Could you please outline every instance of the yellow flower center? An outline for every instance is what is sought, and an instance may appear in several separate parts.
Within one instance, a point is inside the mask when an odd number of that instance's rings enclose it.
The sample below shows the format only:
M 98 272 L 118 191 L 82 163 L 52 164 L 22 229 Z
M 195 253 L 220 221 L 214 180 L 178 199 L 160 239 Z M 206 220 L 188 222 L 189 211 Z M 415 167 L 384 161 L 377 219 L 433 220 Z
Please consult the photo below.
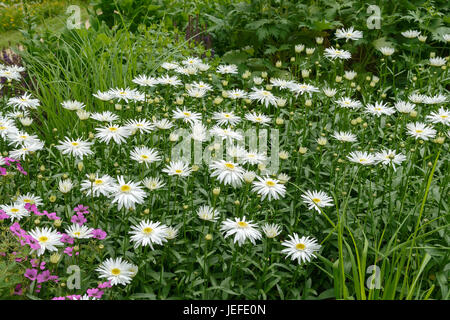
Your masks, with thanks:
M 15 208 L 12 208 L 10 211 L 14 213 L 20 212 L 19 211 L 19 209 Z
M 233 169 L 236 167 L 231 163 L 225 163 L 225 167 L 229 169 Z
M 103 183 L 103 180 L 99 179 L 96 179 L 94 183 L 97 185 L 99 185 Z
M 183 112 L 184 115 L 188 117 L 192 115 L 188 112 Z
M 248 225 L 249 224 L 244 221 L 240 221 L 236 224 L 238 224 L 238 227 L 242 228 L 246 228 Z
M 417 128 L 416 133 L 423 133 L 423 130 L 418 129 Z
M 147 227 L 143 229 L 143 233 L 147 235 L 150 235 L 148 234 L 152 233 L 153 229 L 149 227 Z
M 176 168 L 175 173 L 180 174 L 184 171 L 181 171 L 183 170 L 177 169 Z
M 224 117 L 229 118 L 231 116 L 229 114 L 225 114 Z
M 116 127 L 110 127 L 109 130 L 113 132 L 117 131 L 118 128 Z
M 32 203 L 33 202 L 32 199 L 23 199 L 23 202 L 28 203 Z
M 21 135 L 20 138 L 22 139 L 26 139 L 28 137 L 24 135 Z
M 255 118 L 256 121 L 260 121 L 263 120 L 259 117 Z
M 4 126 L 0 126 L 0 130 L 5 130 L 8 129 Z
M 116 268 L 113 268 L 111 271 L 111 273 L 115 276 L 121 275 L 119 274 L 121 273 L 120 269 Z
M 322 200 L 318 198 L 314 198 L 311 200 L 315 203 L 318 203 Z
M 296 249 L 299 250 L 303 250 L 307 247 L 302 243 L 298 243 L 297 245 L 296 243 Z
M 141 155 L 141 158 L 143 159 L 147 159 L 150 158 L 146 155 Z
M 74 142 L 70 143 L 74 146 L 78 146 L 80 144 L 76 142 Z
M 39 237 L 38 241 L 43 243 L 48 241 L 48 237 L 44 236 L 40 236 L 42 237 Z
M 78 232 L 74 232 L 73 235 L 78 237 L 82 234 L 81 233 L 77 231 Z
M 121 186 L 120 190 L 123 192 L 129 192 L 131 189 L 132 188 L 128 185 L 125 185 Z
M 269 179 L 266 183 L 267 186 L 272 187 L 276 185 L 275 182 L 274 182 L 270 180 Z

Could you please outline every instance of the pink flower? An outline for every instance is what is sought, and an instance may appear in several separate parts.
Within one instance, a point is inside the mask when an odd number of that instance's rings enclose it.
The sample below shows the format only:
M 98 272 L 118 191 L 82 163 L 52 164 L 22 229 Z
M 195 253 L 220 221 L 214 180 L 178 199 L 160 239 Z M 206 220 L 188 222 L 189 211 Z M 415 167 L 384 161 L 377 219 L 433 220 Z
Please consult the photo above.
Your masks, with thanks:
M 72 244 L 74 243 L 74 239 L 68 235 L 67 234 L 63 234 L 63 235 L 60 240 L 61 242 L 65 243 Z
M 0 175 L 4 176 L 5 174 L 6 176 L 7 172 L 6 168 L 0 167 Z
M 71 221 L 72 223 L 76 223 L 77 224 L 82 225 L 87 222 L 87 220 L 82 213 L 77 213 L 77 214 L 72 216 Z
M 87 292 L 88 296 L 91 297 L 99 299 L 101 299 L 103 294 L 104 294 L 104 291 L 100 290 L 96 288 L 91 288 L 93 289 L 88 289 Z
M 95 238 L 101 240 L 105 239 L 107 235 L 108 234 L 104 231 L 100 229 L 94 229 L 92 232 L 93 238 Z
M 13 295 L 22 295 L 23 293 L 22 286 L 21 284 L 17 284 L 14 290 Z
M 37 269 L 27 269 L 24 275 L 24 276 L 32 281 L 36 280 L 37 275 L 38 271 Z
M 80 204 L 79 206 L 78 204 L 78 206 L 74 208 L 74 211 L 78 214 L 89 214 L 88 206 L 84 206 Z
M 0 221 L 10 218 L 9 217 L 3 210 L 0 210 Z
M 66 300 L 66 298 L 64 297 L 55 297 L 50 300 Z
M 73 247 L 66 247 L 64 251 L 64 253 L 65 253 L 70 256 L 74 255 L 73 254 Z M 78 253 L 77 251 L 75 255 L 79 255 L 79 251 Z
M 37 276 L 37 282 L 40 283 L 46 282 L 49 281 L 50 276 L 50 272 L 51 271 L 47 270 L 43 272 Z
M 98 285 L 98 288 L 101 289 L 107 288 L 111 288 L 112 286 L 110 281 L 108 281 L 103 283 L 102 283 Z

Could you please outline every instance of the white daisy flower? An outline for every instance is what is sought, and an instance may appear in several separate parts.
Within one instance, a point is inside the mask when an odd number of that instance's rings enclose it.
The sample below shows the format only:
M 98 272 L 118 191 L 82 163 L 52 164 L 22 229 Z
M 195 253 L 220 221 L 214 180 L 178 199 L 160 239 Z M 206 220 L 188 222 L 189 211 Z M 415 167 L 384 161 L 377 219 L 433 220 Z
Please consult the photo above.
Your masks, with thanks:
M 238 68 L 236 65 L 232 64 L 233 65 L 222 65 L 218 66 L 216 72 L 222 74 L 237 74 L 238 72 Z
M 341 132 L 335 131 L 333 135 L 331 136 L 333 137 L 337 140 L 343 142 L 356 142 L 358 137 L 350 132 L 339 131 Z
M 363 165 L 367 165 L 372 164 L 375 162 L 374 156 L 366 152 L 355 151 L 357 152 L 351 152 L 347 157 L 351 162 L 358 163 Z
M 130 271 L 131 264 L 125 261 L 120 257 L 115 259 L 109 258 L 100 265 L 96 270 L 96 271 L 100 273 L 99 278 L 105 278 L 110 281 L 112 286 L 119 285 L 117 284 L 125 285 L 129 284 L 132 279 L 132 271 Z
M 131 151 L 130 155 L 131 159 L 136 161 L 142 164 L 143 162 L 146 166 L 148 168 L 151 163 L 162 160 L 160 159 L 162 158 L 158 155 L 158 151 L 152 148 L 150 148 L 143 146 L 145 147 L 136 147 Z
M 63 154 L 68 154 L 73 156 L 79 159 L 83 159 L 84 156 L 90 155 L 94 153 L 90 147 L 94 144 L 91 142 L 86 141 L 79 139 L 71 139 L 67 137 L 66 137 L 64 141 L 59 141 L 60 144 L 55 147 Z
M 140 182 L 132 182 L 134 181 L 125 182 L 123 175 L 117 177 L 117 183 L 113 184 L 114 190 L 110 197 L 113 197 L 112 204 L 117 203 L 119 211 L 123 207 L 126 209 L 135 209 L 135 204 L 142 204 L 147 195 L 140 185 Z
M 224 160 L 219 160 L 214 162 L 210 165 L 210 169 L 214 171 L 211 173 L 211 177 L 217 177 L 218 180 L 225 185 L 230 185 L 234 187 L 234 188 L 243 186 L 242 185 L 244 169 L 237 164 L 232 162 L 228 162 Z
M 308 191 L 300 197 L 303 199 L 304 203 L 308 205 L 309 210 L 313 209 L 320 213 L 321 213 L 321 209 L 319 208 L 329 207 L 333 206 L 333 199 L 324 192 L 325 191 L 319 191 L 316 190 L 312 191 Z
M 192 170 L 189 166 L 188 164 L 183 161 L 171 161 L 162 172 L 166 173 L 170 176 L 175 176 L 186 177 L 190 175 Z
M 277 97 L 276 97 L 269 91 L 263 89 L 259 89 L 253 86 L 252 91 L 249 95 L 249 99 L 258 101 L 259 103 L 264 104 L 266 108 L 270 105 L 277 107 Z
M 182 110 L 178 108 L 174 111 L 173 112 L 173 118 L 176 119 L 180 119 L 187 123 L 193 124 L 195 122 L 200 120 L 201 118 L 201 114 L 199 113 L 192 112 L 188 110 L 184 107 L 183 110 Z
M 349 40 L 358 40 L 363 38 L 363 32 L 355 30 L 353 29 L 355 28 L 351 27 L 348 29 L 338 29 L 335 34 L 336 38 L 341 39 L 346 39 L 346 43 Z
M 203 206 L 202 206 L 197 210 L 197 214 L 198 216 L 201 220 L 210 221 L 214 222 L 219 218 L 220 214 L 218 210 L 210 207 L 211 206 L 205 205 Z
M 258 114 L 255 112 L 250 113 L 246 114 L 245 118 L 249 121 L 260 124 L 264 125 L 268 125 L 271 121 L 271 118 L 263 114 Z
M 349 51 L 344 50 L 340 49 L 336 49 L 333 47 L 329 48 L 326 48 L 323 55 L 331 60 L 340 59 L 347 60 L 351 58 L 351 55 Z
M 16 220 L 19 221 L 23 218 L 29 216 L 30 216 L 30 212 L 26 209 L 24 204 L 19 202 L 17 202 L 11 205 L 0 205 L 1 210 L 2 210 L 8 215 L 11 220 L 12 221 Z
M 132 132 L 147 133 L 151 132 L 153 129 L 153 124 L 149 120 L 141 119 L 137 120 L 131 119 L 126 121 L 125 126 L 129 128 Z
M 81 110 L 81 109 L 85 108 L 85 104 L 81 102 L 73 100 L 69 100 L 61 103 L 62 107 L 65 109 L 73 111 Z
M 289 235 L 289 240 L 282 242 L 283 246 L 288 247 L 280 252 L 286 253 L 287 257 L 291 257 L 291 260 L 297 260 L 299 264 L 306 262 L 310 262 L 311 258 L 316 257 L 315 252 L 320 250 L 321 246 L 318 244 L 316 239 L 308 237 L 304 237 L 299 238 L 298 234 L 294 233 L 293 235 Z
M 251 243 L 255 245 L 257 240 L 261 239 L 262 235 L 260 231 L 256 227 L 258 226 L 251 221 L 247 221 L 245 216 L 241 219 L 237 218 L 236 217 L 234 221 L 230 219 L 223 221 L 221 227 L 221 231 L 224 232 L 224 238 L 234 235 L 234 243 L 238 243 L 239 247 L 244 243 L 246 239 L 249 239 Z
M 227 112 L 221 111 L 223 112 L 215 112 L 213 115 L 212 119 L 217 121 L 218 125 L 225 125 L 225 124 L 233 126 L 237 124 L 241 121 L 241 118 L 237 116 L 232 112 Z
M 152 191 L 157 190 L 165 186 L 165 184 L 160 178 L 156 177 L 148 177 L 143 180 L 142 183 L 148 190 Z
M 432 123 L 441 123 L 448 126 L 449 124 L 450 126 L 450 111 L 441 107 L 440 108 L 437 112 L 431 112 L 429 116 L 428 114 L 425 119 Z
M 436 134 L 436 130 L 431 126 L 429 126 L 424 123 L 418 122 L 414 122 L 416 123 L 409 123 L 406 125 L 407 129 L 407 134 L 412 136 L 416 139 L 428 140 L 434 138 Z
M 400 100 L 394 104 L 394 106 L 397 110 L 398 112 L 408 114 L 412 112 L 414 110 L 415 106 L 415 105 L 409 102 L 402 101 Z
M 57 247 L 65 245 L 60 241 L 63 235 L 58 233 L 57 231 L 52 229 L 48 227 L 41 228 L 37 227 L 28 233 L 40 244 L 40 249 L 36 250 L 38 256 L 41 256 L 46 250 L 51 251 L 58 251 Z M 32 251 L 36 251 L 33 248 Z
M 396 171 L 395 165 L 400 165 L 403 161 L 407 160 L 405 156 L 401 154 L 397 154 L 396 151 L 395 151 L 388 149 L 389 150 L 384 150 L 375 154 L 375 160 L 377 163 L 381 163 L 384 165 L 392 165 L 395 172 L 395 169 Z
M 229 141 L 238 140 L 236 141 L 241 141 L 243 138 L 242 134 L 238 132 L 231 129 L 230 127 L 223 129 L 217 126 L 214 126 L 210 131 L 211 135 L 220 137 L 223 140 L 227 139 Z
M 386 115 L 391 115 L 395 113 L 395 109 L 391 107 L 388 107 L 385 103 L 379 102 L 375 102 L 375 104 L 370 104 L 366 105 L 366 112 L 377 116 Z
M 93 229 L 88 227 L 84 225 L 74 224 L 72 224 L 72 225 L 65 229 L 65 233 L 69 235 L 71 237 L 75 239 L 85 239 L 92 238 L 93 234 L 92 233 Z
M 152 87 L 158 84 L 159 83 L 157 79 L 152 77 L 149 77 L 145 75 L 140 75 L 138 76 L 131 81 L 141 86 L 148 87 Z
M 90 117 L 95 120 L 102 122 L 113 122 L 119 119 L 119 117 L 115 114 L 109 111 L 104 111 L 106 112 L 98 113 L 92 113 Z
M 94 136 L 100 140 L 100 141 L 105 142 L 108 144 L 112 139 L 115 143 L 120 144 L 126 141 L 126 137 L 127 139 L 131 134 L 131 130 L 127 127 L 123 127 L 112 124 L 111 124 L 104 127 L 94 129 L 98 132 Z
M 130 240 L 135 243 L 134 246 L 136 248 L 140 246 L 149 246 L 153 251 L 153 244 L 163 245 L 163 242 L 167 241 L 166 237 L 167 233 L 167 226 L 158 222 L 145 220 L 136 225 L 131 227 L 132 230 L 129 232 L 131 235 Z
M 92 177 L 88 174 L 86 175 L 88 179 L 81 181 L 81 191 L 85 191 L 87 197 L 91 196 L 91 192 L 94 197 L 98 197 L 101 195 L 105 196 L 109 196 L 114 190 L 114 179 L 108 175 L 104 175 L 100 176 L 97 174 Z
M 266 237 L 269 238 L 274 238 L 278 236 L 281 232 L 281 228 L 279 225 L 275 224 L 272 224 L 266 223 L 262 226 L 262 230 Z
M 279 180 L 273 179 L 268 176 L 264 177 L 257 177 L 259 181 L 254 181 L 252 191 L 258 193 L 261 197 L 261 201 L 267 197 L 270 202 L 272 199 L 277 200 L 285 196 L 286 191 L 286 187 L 282 184 L 281 184 Z
M 40 104 L 39 100 L 37 99 L 33 99 L 30 97 L 32 96 L 27 93 L 25 93 L 25 94 L 19 97 L 14 97 L 9 99 L 7 105 L 20 108 L 20 109 L 24 110 L 28 108 L 33 109 L 37 109 L 37 108 Z

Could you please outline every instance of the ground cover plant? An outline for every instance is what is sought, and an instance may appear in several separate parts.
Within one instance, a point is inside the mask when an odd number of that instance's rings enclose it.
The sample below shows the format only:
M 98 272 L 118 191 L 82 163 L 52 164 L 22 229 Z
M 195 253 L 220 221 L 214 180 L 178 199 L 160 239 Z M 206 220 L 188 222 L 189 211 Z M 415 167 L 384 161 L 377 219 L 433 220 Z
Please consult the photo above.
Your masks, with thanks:
M 26 30 L 18 56 L 3 55 L 0 67 L 1 90 L 0 115 L 0 298 L 12 299 L 448 299 L 449 256 L 448 147 L 450 116 L 448 105 L 450 79 L 448 69 L 450 33 L 432 32 L 426 28 L 398 29 L 395 38 L 373 36 L 378 31 L 342 23 L 336 17 L 320 32 L 304 25 L 306 37 L 277 44 L 275 40 L 238 48 L 230 46 L 227 54 L 220 55 L 200 42 L 189 41 L 181 31 L 155 19 L 132 27 L 119 12 L 111 24 L 98 12 L 91 15 L 90 26 L 61 32 Z M 221 5 L 248 7 L 249 2 L 226 2 Z M 249 16 L 266 11 L 247 10 Z M 211 34 L 218 26 L 210 25 Z

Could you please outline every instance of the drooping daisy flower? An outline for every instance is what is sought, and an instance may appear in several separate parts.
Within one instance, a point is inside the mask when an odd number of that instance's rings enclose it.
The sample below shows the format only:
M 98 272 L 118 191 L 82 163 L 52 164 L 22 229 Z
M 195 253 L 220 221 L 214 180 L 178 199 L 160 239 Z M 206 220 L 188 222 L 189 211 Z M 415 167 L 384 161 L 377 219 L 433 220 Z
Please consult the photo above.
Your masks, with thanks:
M 161 171 L 166 173 L 170 176 L 175 176 L 186 177 L 190 175 L 192 170 L 189 166 L 188 164 L 183 161 L 179 160 L 181 161 L 172 161 Z
M 137 120 L 131 119 L 125 123 L 125 126 L 129 128 L 132 132 L 147 133 L 151 132 L 153 129 L 153 124 L 149 120 L 141 119 Z
M 391 56 L 395 51 L 395 49 L 391 47 L 381 47 L 377 49 L 385 56 Z
M 179 77 L 175 76 L 170 77 L 169 75 L 165 75 L 158 78 L 157 79 L 159 83 L 165 85 L 178 86 L 182 84 L 182 81 L 177 78 Z
M 299 238 L 298 234 L 294 233 L 293 235 L 289 235 L 289 240 L 282 242 L 283 247 L 284 246 L 288 248 L 282 250 L 282 252 L 287 254 L 287 257 L 291 257 L 291 260 L 296 260 L 297 258 L 299 264 L 306 262 L 310 262 L 311 258 L 316 257 L 314 253 L 315 252 L 320 250 L 321 246 L 318 244 L 316 239 L 308 237 L 304 237 Z
M 363 38 L 363 32 L 355 30 L 353 29 L 355 28 L 351 27 L 348 29 L 338 29 L 335 34 L 336 38 L 341 39 L 346 39 L 346 43 L 349 40 L 358 40 Z
M 407 38 L 414 38 L 418 37 L 421 33 L 420 31 L 414 30 L 408 30 L 400 33 L 402 34 L 402 35 Z
M 245 91 L 238 89 L 235 89 L 227 91 L 227 97 L 234 100 L 237 99 L 242 99 L 247 98 L 247 93 Z
M 254 123 L 256 123 L 264 125 L 268 125 L 269 122 L 270 124 L 271 118 L 263 114 L 258 114 L 254 112 L 252 113 L 250 113 L 246 114 L 245 118 L 250 121 Z
M 234 188 L 242 186 L 243 177 L 244 169 L 237 164 L 232 162 L 228 162 L 224 160 L 219 160 L 214 162 L 210 165 L 210 169 L 214 171 L 211 173 L 211 177 L 217 177 L 218 180 L 225 185 L 230 185 L 234 187 Z
M 136 161 L 139 163 L 143 163 L 146 165 L 147 169 L 151 163 L 162 160 L 158 153 L 159 152 L 152 148 L 148 148 L 144 146 L 145 147 L 136 147 L 131 151 L 130 155 L 131 159 Z
M 119 103 L 122 99 L 123 100 L 128 104 L 129 100 L 134 101 L 142 101 L 145 99 L 145 95 L 143 93 L 139 92 L 135 89 L 125 88 L 127 89 L 120 88 L 116 88 L 108 91 L 109 94 L 114 98 L 118 99 Z
M 244 164 L 248 164 L 255 165 L 262 164 L 267 158 L 264 154 L 260 153 L 259 153 L 255 150 L 251 150 L 247 152 L 242 156 L 242 163 Z
M 264 177 L 257 177 L 259 181 L 254 181 L 252 191 L 258 193 L 261 197 L 261 201 L 267 197 L 270 202 L 272 199 L 277 200 L 281 197 L 281 198 L 285 196 L 286 191 L 286 187 L 282 184 L 281 184 L 279 180 L 273 179 L 268 176 Z
M 15 159 L 20 159 L 25 160 L 26 155 L 30 154 L 39 150 L 42 150 L 44 147 L 44 143 L 40 141 L 35 141 L 37 142 L 28 143 L 18 149 L 12 150 L 9 152 L 9 156 Z
M 414 93 L 410 95 L 409 94 L 408 99 L 412 102 L 418 104 L 423 102 L 426 97 L 425 95 L 417 94 L 418 93 Z
M 126 137 L 127 139 L 131 134 L 131 130 L 127 127 L 123 127 L 111 124 L 104 127 L 94 129 L 98 132 L 94 136 L 100 140 L 100 141 L 105 142 L 108 144 L 112 139 L 115 143 L 120 144 L 126 141 Z
M 197 210 L 197 214 L 199 218 L 206 221 L 210 221 L 215 222 L 218 218 L 220 214 L 218 210 L 210 207 L 211 206 L 205 205 L 203 206 L 202 206 Z
M 232 64 L 233 65 L 222 65 L 218 66 L 216 71 L 221 74 L 237 74 L 238 72 L 238 68 L 236 65 Z
M 168 225 L 167 230 L 165 237 L 167 240 L 171 240 L 176 238 L 178 234 L 178 229 Z
M 352 98 L 344 97 L 336 101 L 335 101 L 340 107 L 353 109 L 357 109 L 361 107 L 362 105 L 360 101 L 351 99 Z
M 336 49 L 333 47 L 329 48 L 326 48 L 324 53 L 325 57 L 329 58 L 331 60 L 340 59 L 347 60 L 351 58 L 351 55 L 349 51 L 344 50 Z
M 238 140 L 236 141 L 241 141 L 243 138 L 242 134 L 238 132 L 231 129 L 230 127 L 223 129 L 217 126 L 214 126 L 210 131 L 210 132 L 213 136 L 217 136 L 219 137 L 223 140 L 227 139 L 229 141 Z
M 318 212 L 321 213 L 321 212 L 320 208 L 329 207 L 334 205 L 333 203 L 333 199 L 326 194 L 325 192 L 321 191 L 308 191 L 300 197 L 304 200 L 303 201 L 308 205 L 308 210 L 314 209 Z
M 97 93 L 93 94 L 93 96 L 100 100 L 105 101 L 109 101 L 113 99 L 114 98 L 111 94 L 110 92 L 103 92 L 99 90 L 98 89 Z
M 64 141 L 60 141 L 60 144 L 55 147 L 63 153 L 61 154 L 69 154 L 79 159 L 83 159 L 83 157 L 89 155 L 93 154 L 93 152 L 90 148 L 90 146 L 94 144 L 93 143 L 79 139 L 71 139 L 67 137 L 66 137 Z
M 188 57 L 188 58 L 184 60 L 181 62 L 183 65 L 192 66 L 196 66 L 203 62 L 202 61 L 202 60 L 198 58 L 194 57 Z
M 337 140 L 343 142 L 356 142 L 357 140 L 357 139 L 356 135 L 352 134 L 351 132 L 335 131 L 333 135 L 331 136 L 333 137 Z
M 180 66 L 177 63 L 165 62 L 163 63 L 162 63 L 161 67 L 167 70 L 171 70 L 175 69 Z
M 125 261 L 120 257 L 115 259 L 109 258 L 100 265 L 96 270 L 96 271 L 100 273 L 99 278 L 105 278 L 110 282 L 112 286 L 120 284 L 122 285 L 126 285 L 131 282 L 132 278 L 132 271 L 130 271 L 131 264 Z
M 15 220 L 19 221 L 24 217 L 26 217 L 30 215 L 29 211 L 25 209 L 25 207 L 23 203 L 18 202 L 11 205 L 0 205 L 0 209 L 2 210 L 10 217 L 11 221 Z
M 166 242 L 167 226 L 158 222 L 145 220 L 136 225 L 131 227 L 132 231 L 128 232 L 132 235 L 130 240 L 135 243 L 134 246 L 136 248 L 140 246 L 149 246 L 153 251 L 153 244 L 163 245 L 163 242 Z
M 395 169 L 396 171 L 395 165 L 400 165 L 403 161 L 407 160 L 405 156 L 401 154 L 397 154 L 396 151 L 395 151 L 388 149 L 389 150 L 384 150 L 375 154 L 375 160 L 377 163 L 381 163 L 384 165 L 392 165 L 395 172 Z
M 20 97 L 14 97 L 9 99 L 7 105 L 20 108 L 20 109 L 24 110 L 28 108 L 33 109 L 37 109 L 37 108 L 40 104 L 40 103 L 38 99 L 33 99 L 30 97 L 32 96 L 27 93 L 26 93 Z
M 212 119 L 216 120 L 219 126 L 220 125 L 225 125 L 225 124 L 233 126 L 237 124 L 241 121 L 241 118 L 237 116 L 232 112 L 215 112 L 213 115 Z
M 156 128 L 162 130 L 166 130 L 170 129 L 175 125 L 172 122 L 167 119 L 163 119 L 155 121 L 154 120 L 153 124 Z
M 123 207 L 127 209 L 135 209 L 135 204 L 142 204 L 147 195 L 140 185 L 140 182 L 132 182 L 134 181 L 125 182 L 124 177 L 119 175 L 117 178 L 117 183 L 114 184 L 114 190 L 111 196 L 113 197 L 112 204 L 117 203 L 119 211 Z
M 213 91 L 213 89 L 211 85 L 203 82 L 201 81 L 197 82 L 195 82 L 191 83 L 191 87 L 194 88 L 196 88 L 202 90 L 209 91 Z
M 385 103 L 379 102 L 375 102 L 375 104 L 368 104 L 366 107 L 366 112 L 377 116 L 386 115 L 391 115 L 395 113 L 395 109 L 391 107 L 388 107 Z
M 64 180 L 60 180 L 59 183 L 58 187 L 60 192 L 64 194 L 65 194 L 71 191 L 74 185 L 73 184 L 71 180 L 72 179 L 62 179 Z
M 357 72 L 353 71 L 345 71 L 344 76 L 344 78 L 350 81 L 354 79 L 357 76 Z
M 433 123 L 441 123 L 448 126 L 449 124 L 450 126 L 450 111 L 441 107 L 440 108 L 438 111 L 439 112 L 431 112 L 429 116 L 428 114 L 425 119 Z
M 85 107 L 84 103 L 77 101 L 73 100 L 69 100 L 61 103 L 62 107 L 65 109 L 73 111 L 81 110 L 81 109 L 85 108 Z
M 269 91 L 263 89 L 259 89 L 253 86 L 252 91 L 249 95 L 249 99 L 258 101 L 259 103 L 264 104 L 266 108 L 270 105 L 277 106 L 277 97 L 276 97 Z
M 202 89 L 194 87 L 187 89 L 187 94 L 191 97 L 197 98 L 201 98 L 205 96 L 207 92 L 207 90 Z
M 423 102 L 425 104 L 439 104 L 444 103 L 447 101 L 447 97 L 446 96 L 441 94 L 438 94 L 434 96 L 425 96 Z
M 262 230 L 267 238 L 274 238 L 280 234 L 281 232 L 281 228 L 279 225 L 275 224 L 272 224 L 266 223 L 262 226 Z
M 407 134 L 414 137 L 416 139 L 421 139 L 426 141 L 435 137 L 436 133 L 436 130 L 431 126 L 429 126 L 424 123 L 418 122 L 414 122 L 416 123 L 409 123 L 406 125 L 407 129 Z
M 140 75 L 138 76 L 131 81 L 141 86 L 148 87 L 152 87 L 159 83 L 157 79 L 152 77 L 149 77 L 145 75 Z
M 287 89 L 292 85 L 296 83 L 294 81 L 277 78 L 271 78 L 270 81 L 271 85 L 275 87 L 279 87 L 281 89 Z
M 322 90 L 327 97 L 332 97 L 336 95 L 337 91 L 337 89 L 333 88 L 325 87 L 327 88 L 323 88 Z
M 439 67 L 444 66 L 447 62 L 448 61 L 444 58 L 440 57 L 434 57 L 429 59 L 429 62 L 431 66 Z
M 289 85 L 288 84 L 288 89 L 295 94 L 297 95 L 295 96 L 302 95 L 305 93 L 311 94 L 315 92 L 319 92 L 319 89 L 309 84 L 302 83 L 298 84 L 297 83 L 293 83 Z
M 241 219 L 237 218 L 236 217 L 234 221 L 230 219 L 223 221 L 221 227 L 221 231 L 224 232 L 224 238 L 234 235 L 234 243 L 238 243 L 239 247 L 244 243 L 246 239 L 249 239 L 252 244 L 256 244 L 256 240 L 261 239 L 262 235 L 260 231 L 256 227 L 258 226 L 251 221 L 247 221 L 245 216 Z
M 160 178 L 156 177 L 148 177 L 143 180 L 142 183 L 148 190 L 152 191 L 157 190 L 165 186 L 165 184 Z
M 119 119 L 119 117 L 115 114 L 109 111 L 104 111 L 106 112 L 98 113 L 92 113 L 90 117 L 95 120 L 103 122 L 113 122 Z
M 190 135 L 190 136 L 193 140 L 201 142 L 206 141 L 206 140 L 208 137 L 208 133 L 206 127 L 200 122 L 196 122 L 192 125 L 191 129 L 192 131 Z
M 414 104 L 399 100 L 401 101 L 396 102 L 394 106 L 397 110 L 398 112 L 403 113 L 409 114 L 410 113 L 414 110 L 415 106 Z
M 60 240 L 63 235 L 58 233 L 57 231 L 52 229 L 48 227 L 41 228 L 37 227 L 28 233 L 36 240 L 37 240 L 41 248 L 37 250 L 37 255 L 40 256 L 47 250 L 50 251 L 58 251 L 57 246 L 63 246 L 63 244 Z M 34 249 L 31 250 L 34 251 Z
M 85 239 L 92 238 L 93 234 L 92 233 L 93 229 L 88 227 L 84 225 L 80 225 L 76 223 L 65 229 L 65 233 L 67 234 L 71 237 L 75 239 Z
M 114 182 L 113 178 L 108 175 L 104 175 L 100 176 L 97 174 L 91 176 L 87 174 L 88 179 L 81 181 L 81 191 L 86 191 L 86 196 L 91 196 L 92 191 L 93 197 L 97 197 L 101 195 L 105 196 L 109 196 L 114 190 Z
M 183 110 L 182 110 L 178 108 L 174 111 L 173 112 L 173 118 L 176 119 L 180 119 L 187 123 L 193 124 L 195 122 L 200 120 L 201 119 L 201 115 L 200 113 L 192 112 L 188 110 L 184 107 Z
M 12 134 L 10 133 L 18 132 L 18 130 L 16 126 L 14 124 L 12 120 L 5 118 L 0 118 L 0 137 L 4 139 L 6 136 Z
M 351 152 L 347 158 L 352 162 L 360 164 L 365 165 L 373 164 L 375 161 L 374 156 L 366 152 L 363 152 L 357 151 L 355 152 Z

